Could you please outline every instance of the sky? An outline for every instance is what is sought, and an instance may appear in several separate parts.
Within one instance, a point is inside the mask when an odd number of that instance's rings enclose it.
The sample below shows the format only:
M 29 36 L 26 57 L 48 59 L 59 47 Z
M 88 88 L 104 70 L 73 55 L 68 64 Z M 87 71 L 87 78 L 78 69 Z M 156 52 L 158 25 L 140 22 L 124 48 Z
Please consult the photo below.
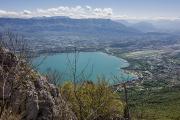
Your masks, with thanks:
M 180 0 L 0 0 L 0 17 L 29 17 L 50 16 L 67 16 L 75 18 L 102 18 L 123 19 L 179 19 L 180 17 Z

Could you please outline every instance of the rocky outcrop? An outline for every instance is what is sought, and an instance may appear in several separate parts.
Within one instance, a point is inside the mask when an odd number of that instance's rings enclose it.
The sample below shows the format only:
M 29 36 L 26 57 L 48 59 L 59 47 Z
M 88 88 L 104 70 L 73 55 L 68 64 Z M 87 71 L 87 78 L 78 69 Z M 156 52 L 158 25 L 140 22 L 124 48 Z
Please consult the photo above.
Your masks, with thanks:
M 24 120 L 76 120 L 76 117 L 69 107 L 68 103 L 65 102 L 61 96 L 58 89 L 53 85 L 49 83 L 48 82 L 46 78 L 40 75 L 35 71 L 31 69 L 26 64 L 26 63 L 19 61 L 16 56 L 2 49 L 0 49 L 0 67 L 1 71 L 0 84 L 0 90 L 1 106 L 5 104 L 6 102 L 6 107 L 11 107 L 13 112 L 21 115 L 21 119 Z

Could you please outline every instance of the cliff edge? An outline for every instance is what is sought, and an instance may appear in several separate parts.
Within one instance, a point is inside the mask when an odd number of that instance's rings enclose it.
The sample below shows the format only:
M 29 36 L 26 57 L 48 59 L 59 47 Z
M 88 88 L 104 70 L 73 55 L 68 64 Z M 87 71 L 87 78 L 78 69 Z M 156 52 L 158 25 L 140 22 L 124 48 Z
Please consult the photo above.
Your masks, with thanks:
M 46 78 L 42 76 L 31 68 L 26 62 L 18 58 L 18 57 L 7 50 L 2 48 L 0 48 L 0 97 L 1 113 L 1 117 L 0 119 L 3 119 L 3 110 L 10 108 L 12 113 L 20 115 L 20 119 L 27 120 L 75 120 L 77 119 L 73 112 L 71 110 L 69 106 L 63 99 L 57 88 L 53 85 L 48 82 Z M 9 117 L 5 115 L 4 115 L 4 117 Z

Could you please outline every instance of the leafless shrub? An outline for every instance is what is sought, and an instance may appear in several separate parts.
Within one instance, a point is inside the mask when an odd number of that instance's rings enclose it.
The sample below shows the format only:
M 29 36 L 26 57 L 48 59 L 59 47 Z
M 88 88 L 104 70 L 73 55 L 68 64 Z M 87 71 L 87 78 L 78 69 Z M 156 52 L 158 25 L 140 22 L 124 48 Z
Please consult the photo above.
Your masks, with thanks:
M 63 82 L 64 81 L 64 77 L 63 73 L 60 73 L 60 72 L 56 70 L 48 69 L 46 75 L 48 81 L 50 81 L 48 82 L 57 86 Z
M 132 76 L 130 74 L 126 74 L 125 76 L 121 73 L 119 76 L 115 75 L 113 76 L 114 84 L 115 82 L 114 92 L 118 92 L 123 90 L 124 92 L 125 107 L 124 108 L 124 118 L 128 120 L 131 120 L 130 110 L 129 106 L 128 93 L 128 88 L 127 88 L 129 80 L 130 80 L 130 77 L 132 80 Z
M 17 80 L 19 80 L 19 82 L 23 82 L 19 79 L 25 79 L 30 72 L 32 72 L 31 64 L 30 62 L 33 54 L 32 53 L 30 50 L 28 45 L 27 42 L 24 37 L 14 33 L 8 31 L 1 34 L 0 39 L 0 94 L 1 92 L 0 97 L 1 112 L 0 117 L 4 111 L 7 104 L 7 100 L 8 102 L 13 92 L 14 81 Z

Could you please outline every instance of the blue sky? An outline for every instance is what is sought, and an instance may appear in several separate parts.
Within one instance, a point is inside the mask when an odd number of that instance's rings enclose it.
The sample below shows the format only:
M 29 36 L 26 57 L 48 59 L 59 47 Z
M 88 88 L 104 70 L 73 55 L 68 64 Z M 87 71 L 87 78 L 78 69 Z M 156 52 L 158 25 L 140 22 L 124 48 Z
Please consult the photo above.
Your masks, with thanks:
M 79 6 L 89 6 L 93 8 L 93 9 L 98 8 L 102 8 L 100 9 L 107 8 L 111 8 L 113 12 L 113 15 L 120 16 L 132 17 L 143 18 L 150 18 L 163 17 L 168 18 L 175 17 L 173 18 L 180 17 L 180 0 L 0 0 L 0 10 L 7 11 L 14 11 L 16 12 L 25 10 L 32 11 L 39 9 L 38 8 L 43 10 L 51 8 L 56 8 L 60 6 L 74 7 Z

